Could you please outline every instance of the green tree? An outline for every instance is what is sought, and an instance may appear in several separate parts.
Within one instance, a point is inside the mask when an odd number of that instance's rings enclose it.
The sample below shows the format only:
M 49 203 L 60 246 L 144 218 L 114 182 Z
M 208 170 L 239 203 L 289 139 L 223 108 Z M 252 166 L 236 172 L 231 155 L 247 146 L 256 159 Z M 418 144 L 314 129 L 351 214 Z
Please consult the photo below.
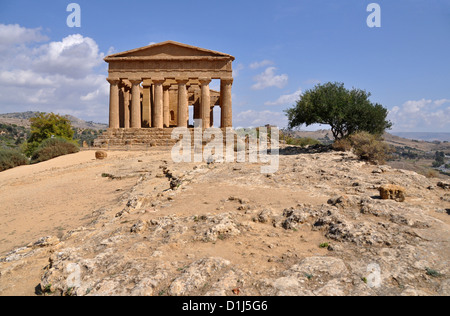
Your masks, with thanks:
M 435 160 L 432 164 L 432 167 L 437 168 L 445 164 L 445 153 L 443 152 L 436 151 L 435 154 Z
M 65 117 L 52 113 L 40 113 L 34 117 L 30 118 L 31 128 L 31 133 L 29 138 L 27 142 L 24 146 L 24 151 L 27 156 L 30 157 L 32 156 L 34 152 L 44 140 L 54 137 L 59 137 L 69 141 L 73 141 L 74 132 L 70 120 Z
M 290 129 L 306 124 L 308 126 L 316 123 L 330 125 L 335 140 L 339 140 L 357 132 L 364 131 L 376 135 L 382 135 L 386 129 L 391 129 L 392 123 L 386 120 L 388 112 L 382 105 L 372 103 L 368 98 L 372 95 L 364 90 L 356 89 L 349 90 L 345 88 L 343 83 L 327 83 L 323 85 L 318 85 L 312 89 L 305 91 L 296 105 L 285 111 L 288 117 Z

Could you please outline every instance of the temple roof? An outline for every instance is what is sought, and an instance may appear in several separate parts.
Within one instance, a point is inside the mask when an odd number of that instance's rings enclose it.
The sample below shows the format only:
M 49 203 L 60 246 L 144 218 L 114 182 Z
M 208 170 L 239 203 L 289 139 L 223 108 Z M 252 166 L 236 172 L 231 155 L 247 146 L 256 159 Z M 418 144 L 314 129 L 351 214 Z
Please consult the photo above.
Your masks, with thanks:
M 172 59 L 195 58 L 201 59 L 220 58 L 227 58 L 233 61 L 236 58 L 228 54 L 201 48 L 173 41 L 165 41 L 165 42 L 154 44 L 139 48 L 115 54 L 107 56 L 104 61 L 120 60 L 123 59 Z

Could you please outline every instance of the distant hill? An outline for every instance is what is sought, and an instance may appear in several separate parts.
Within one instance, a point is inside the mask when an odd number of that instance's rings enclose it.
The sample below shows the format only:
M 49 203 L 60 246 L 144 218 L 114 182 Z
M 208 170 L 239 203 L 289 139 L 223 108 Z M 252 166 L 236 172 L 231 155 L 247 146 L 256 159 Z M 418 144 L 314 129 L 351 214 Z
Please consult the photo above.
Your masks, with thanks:
M 22 126 L 28 128 L 30 127 L 29 119 L 35 116 L 41 112 L 28 111 L 26 112 L 10 113 L 4 114 L 0 114 L 0 123 L 7 124 L 14 124 L 18 126 Z M 74 128 L 84 129 L 103 130 L 109 127 L 105 124 L 85 121 L 70 115 L 64 115 L 70 120 Z
M 450 133 L 430 133 L 410 132 L 394 132 L 396 133 L 392 133 L 392 134 L 403 138 L 415 140 L 426 141 L 446 141 L 450 142 Z
M 450 133 L 385 133 L 383 137 L 387 143 L 396 146 L 408 146 L 424 151 L 428 151 L 450 149 L 450 144 L 445 143 L 437 144 L 440 142 L 450 142 Z M 333 140 L 333 136 L 331 130 L 318 130 L 316 131 L 293 131 L 288 133 L 295 137 L 309 137 L 326 143 Z

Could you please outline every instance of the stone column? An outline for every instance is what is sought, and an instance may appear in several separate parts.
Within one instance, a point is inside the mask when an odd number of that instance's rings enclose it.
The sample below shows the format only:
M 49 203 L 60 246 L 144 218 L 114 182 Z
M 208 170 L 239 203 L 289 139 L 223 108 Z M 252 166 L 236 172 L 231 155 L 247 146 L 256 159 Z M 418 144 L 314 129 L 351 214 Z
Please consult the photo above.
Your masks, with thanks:
M 154 121 L 155 125 L 152 127 L 159 128 L 163 128 L 164 126 L 163 111 L 163 84 L 165 80 L 161 78 L 157 78 L 152 80 L 155 87 L 155 97 L 154 108 L 155 114 Z
M 124 126 L 124 103 L 125 101 L 124 90 L 120 82 L 119 85 L 119 124 L 120 128 L 123 128 Z
M 163 88 L 163 115 L 164 127 L 168 128 L 169 126 L 170 128 L 170 92 L 169 94 L 170 85 L 164 85 Z
M 204 129 L 210 127 L 210 111 L 211 103 L 209 83 L 211 82 L 211 78 L 199 78 L 199 80 L 201 87 L 201 105 L 200 110 L 202 122 L 202 126 Z
M 188 119 L 187 115 L 188 111 L 188 103 L 186 85 L 188 81 L 188 79 L 177 79 L 178 89 L 178 111 L 177 126 L 180 127 L 188 127 Z
M 117 78 L 108 78 L 107 80 L 110 84 L 110 98 L 109 119 L 109 128 L 120 128 L 119 106 L 119 89 L 118 85 L 121 81 Z
M 132 86 L 132 91 L 131 112 L 131 128 L 141 128 L 141 120 L 140 105 L 141 107 L 140 100 L 140 83 L 143 81 L 140 79 L 130 79 L 129 81 L 131 82 Z
M 127 89 L 129 88 L 124 88 L 124 128 L 129 129 L 130 127 L 130 91 Z
M 232 87 L 233 79 L 231 78 L 224 78 L 222 79 L 221 80 L 221 92 L 220 90 L 221 98 L 221 127 L 223 128 L 232 127 Z
M 141 126 L 147 128 L 152 127 L 152 118 L 151 101 L 150 96 L 151 98 L 151 84 L 147 83 L 143 83 L 143 96 L 142 117 L 142 123 L 144 124 Z
M 211 107 L 210 110 L 210 127 L 213 127 L 214 125 L 214 107 Z

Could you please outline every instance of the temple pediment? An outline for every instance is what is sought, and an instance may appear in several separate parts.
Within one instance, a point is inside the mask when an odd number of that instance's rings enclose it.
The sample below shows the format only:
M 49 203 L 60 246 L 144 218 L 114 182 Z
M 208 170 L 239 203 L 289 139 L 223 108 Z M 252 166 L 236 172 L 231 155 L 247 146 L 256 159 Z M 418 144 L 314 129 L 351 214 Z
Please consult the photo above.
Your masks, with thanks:
M 181 59 L 185 58 L 189 59 L 194 58 L 202 59 L 205 58 L 207 59 L 216 58 L 220 59 L 225 58 L 233 60 L 236 59 L 232 56 L 227 54 L 205 49 L 193 46 L 172 41 L 163 42 L 127 51 L 107 56 L 104 61 L 110 61 L 120 59 Z

